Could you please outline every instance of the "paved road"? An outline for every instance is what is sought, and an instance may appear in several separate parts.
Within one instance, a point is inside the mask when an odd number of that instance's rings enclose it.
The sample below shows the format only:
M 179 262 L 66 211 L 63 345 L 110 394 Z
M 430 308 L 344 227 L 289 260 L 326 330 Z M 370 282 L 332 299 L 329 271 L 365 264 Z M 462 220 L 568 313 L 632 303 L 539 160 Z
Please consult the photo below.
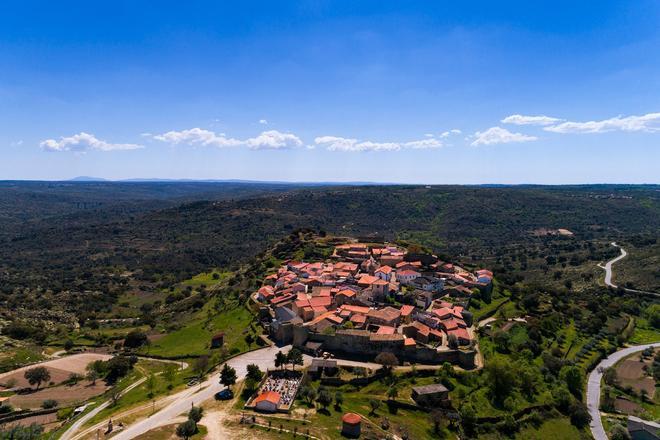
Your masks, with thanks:
M 620 249 L 621 253 L 620 255 L 606 263 L 605 266 L 599 266 L 605 270 L 605 277 L 604 281 L 606 285 L 613 288 L 619 287 L 611 282 L 612 278 L 612 265 L 618 261 L 626 257 L 627 253 L 622 247 L 618 245 L 614 242 L 612 242 L 611 245 Z
M 605 276 L 604 281 L 607 286 L 613 288 L 619 288 L 617 285 L 612 283 L 612 265 L 618 261 L 624 258 L 628 255 L 626 251 L 621 247 L 614 242 L 612 242 L 611 245 L 620 249 L 621 254 L 613 259 L 607 262 L 604 266 L 599 264 L 598 266 L 605 270 Z M 660 297 L 660 294 L 654 292 L 642 291 L 640 290 L 621 287 L 624 290 L 628 292 L 635 293 Z
M 67 429 L 60 438 L 60 440 L 70 440 L 78 438 L 81 434 L 77 434 L 78 430 L 86 423 L 104 409 L 110 405 L 111 401 L 109 400 L 104 402 L 97 407 L 82 416 Z M 159 359 L 151 358 L 143 356 L 140 356 L 140 358 L 158 362 L 171 363 L 178 365 L 180 369 L 184 369 L 188 367 L 188 364 L 184 362 Z M 141 384 L 146 380 L 145 376 L 127 387 L 122 391 L 121 396 L 122 396 Z
M 153 415 L 130 426 L 112 438 L 118 440 L 129 440 L 158 427 L 166 425 L 179 415 L 188 411 L 192 405 L 198 405 L 212 397 L 224 387 L 219 384 L 219 374 L 215 374 L 199 386 L 192 387 L 177 394 L 175 400 L 167 406 Z M 240 355 L 226 362 L 231 366 L 236 369 L 237 379 L 242 380 L 247 374 L 247 364 L 257 364 L 262 370 L 275 368 L 274 363 L 275 354 L 279 351 L 288 352 L 290 346 L 280 348 L 273 346 Z
M 95 416 L 104 409 L 110 405 L 111 401 L 108 400 L 92 410 L 85 414 L 77 420 L 70 426 L 68 430 L 64 432 L 60 438 L 60 440 L 68 440 L 72 439 L 77 431 L 89 420 Z M 121 395 L 123 395 L 138 386 L 147 379 L 144 377 L 139 380 L 135 382 L 122 391 Z
M 600 362 L 596 368 L 589 374 L 587 388 L 587 406 L 592 419 L 590 426 L 592 434 L 595 440 L 608 440 L 603 426 L 599 409 L 601 390 L 600 386 L 604 370 L 612 366 L 625 357 L 637 352 L 639 352 L 649 347 L 660 347 L 660 342 L 656 343 L 635 346 L 622 349 L 612 354 Z

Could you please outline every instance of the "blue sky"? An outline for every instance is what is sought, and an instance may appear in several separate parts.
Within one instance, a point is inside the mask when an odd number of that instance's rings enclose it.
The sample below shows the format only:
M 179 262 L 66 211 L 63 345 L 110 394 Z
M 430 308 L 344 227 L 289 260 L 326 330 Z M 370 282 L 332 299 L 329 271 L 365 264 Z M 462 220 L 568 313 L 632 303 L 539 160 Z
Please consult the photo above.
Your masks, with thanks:
M 616 2 L 514 2 L 393 2 L 379 1 L 223 2 L 148 2 L 5 2 L 0 7 L 0 179 L 65 179 L 80 175 L 119 179 L 136 177 L 313 181 L 367 181 L 437 183 L 660 183 L 660 3 L 654 1 Z

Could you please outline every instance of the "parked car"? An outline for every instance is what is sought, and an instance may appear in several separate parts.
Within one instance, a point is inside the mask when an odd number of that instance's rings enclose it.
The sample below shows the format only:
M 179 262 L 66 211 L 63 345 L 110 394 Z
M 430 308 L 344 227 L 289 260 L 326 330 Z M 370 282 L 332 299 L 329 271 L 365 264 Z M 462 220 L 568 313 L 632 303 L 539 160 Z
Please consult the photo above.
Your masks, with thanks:
M 188 387 L 191 387 L 196 385 L 199 384 L 199 380 L 195 378 L 193 379 L 191 379 L 187 384 Z
M 222 390 L 215 394 L 215 399 L 218 400 L 228 400 L 233 398 L 234 396 L 233 392 L 228 388 Z

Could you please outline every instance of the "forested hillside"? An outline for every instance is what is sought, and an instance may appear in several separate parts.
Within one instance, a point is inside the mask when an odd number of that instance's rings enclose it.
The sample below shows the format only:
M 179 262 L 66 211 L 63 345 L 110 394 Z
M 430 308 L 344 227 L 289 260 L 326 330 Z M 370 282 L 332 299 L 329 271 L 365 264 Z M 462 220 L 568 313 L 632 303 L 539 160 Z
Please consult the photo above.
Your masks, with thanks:
M 10 191 L 3 191 L 2 214 L 6 227 L 0 237 L 0 281 L 6 301 L 16 289 L 51 290 L 55 292 L 101 292 L 110 298 L 139 284 L 164 286 L 214 267 L 229 267 L 252 256 L 300 226 L 339 235 L 368 236 L 411 241 L 430 247 L 434 252 L 474 262 L 486 262 L 506 276 L 507 272 L 535 277 L 541 274 L 574 289 L 579 282 L 592 283 L 593 274 L 570 271 L 587 261 L 597 262 L 617 252 L 606 245 L 613 240 L 655 244 L 660 230 L 660 191 L 657 186 L 471 187 L 447 186 L 384 186 L 292 188 L 285 185 L 208 184 L 182 189 L 175 184 L 149 184 L 77 183 L 46 190 L 16 183 Z M 90 203 L 101 203 L 101 208 L 71 210 L 71 203 Z M 567 228 L 573 235 L 557 235 L 554 230 Z M 17 214 L 24 205 L 26 220 Z M 47 209 L 40 211 L 41 200 Z

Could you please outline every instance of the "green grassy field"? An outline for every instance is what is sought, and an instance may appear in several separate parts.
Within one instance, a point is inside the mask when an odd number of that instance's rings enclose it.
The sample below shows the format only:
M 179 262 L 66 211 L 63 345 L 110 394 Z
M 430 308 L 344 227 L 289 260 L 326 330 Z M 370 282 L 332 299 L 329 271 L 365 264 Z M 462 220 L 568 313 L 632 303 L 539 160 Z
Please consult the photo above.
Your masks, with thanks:
M 225 346 L 229 353 L 238 353 L 258 346 L 253 341 L 250 345 L 246 339 L 249 334 L 253 339 L 255 335 L 249 324 L 254 320 L 251 312 L 244 307 L 237 307 L 233 309 L 212 314 L 210 319 L 204 318 L 205 312 L 200 313 L 189 323 L 177 330 L 173 331 L 144 349 L 144 354 L 153 354 L 161 356 L 176 356 L 187 355 L 196 356 L 209 354 L 211 336 L 219 332 L 225 332 Z
M 649 325 L 646 319 L 640 317 L 636 319 L 636 324 L 633 333 L 628 342 L 631 344 L 643 344 L 656 342 L 660 342 L 660 330 L 654 328 Z
M 24 346 L 12 348 L 4 347 L 0 356 L 0 372 L 8 371 L 26 364 L 37 362 L 45 359 L 37 346 Z
M 155 385 L 153 391 L 153 398 L 157 398 L 164 395 L 174 392 L 185 387 L 186 378 L 192 375 L 190 368 L 183 370 L 177 370 L 176 374 L 172 383 L 172 389 L 168 389 L 168 383 L 160 375 L 169 364 L 162 362 L 143 360 L 139 360 L 132 372 L 120 381 L 119 386 L 122 390 L 141 378 L 153 373 L 156 377 Z M 87 422 L 86 426 L 90 426 L 129 408 L 148 402 L 151 398 L 148 396 L 149 390 L 145 381 L 142 384 L 131 390 L 121 397 L 116 405 L 104 409 Z

